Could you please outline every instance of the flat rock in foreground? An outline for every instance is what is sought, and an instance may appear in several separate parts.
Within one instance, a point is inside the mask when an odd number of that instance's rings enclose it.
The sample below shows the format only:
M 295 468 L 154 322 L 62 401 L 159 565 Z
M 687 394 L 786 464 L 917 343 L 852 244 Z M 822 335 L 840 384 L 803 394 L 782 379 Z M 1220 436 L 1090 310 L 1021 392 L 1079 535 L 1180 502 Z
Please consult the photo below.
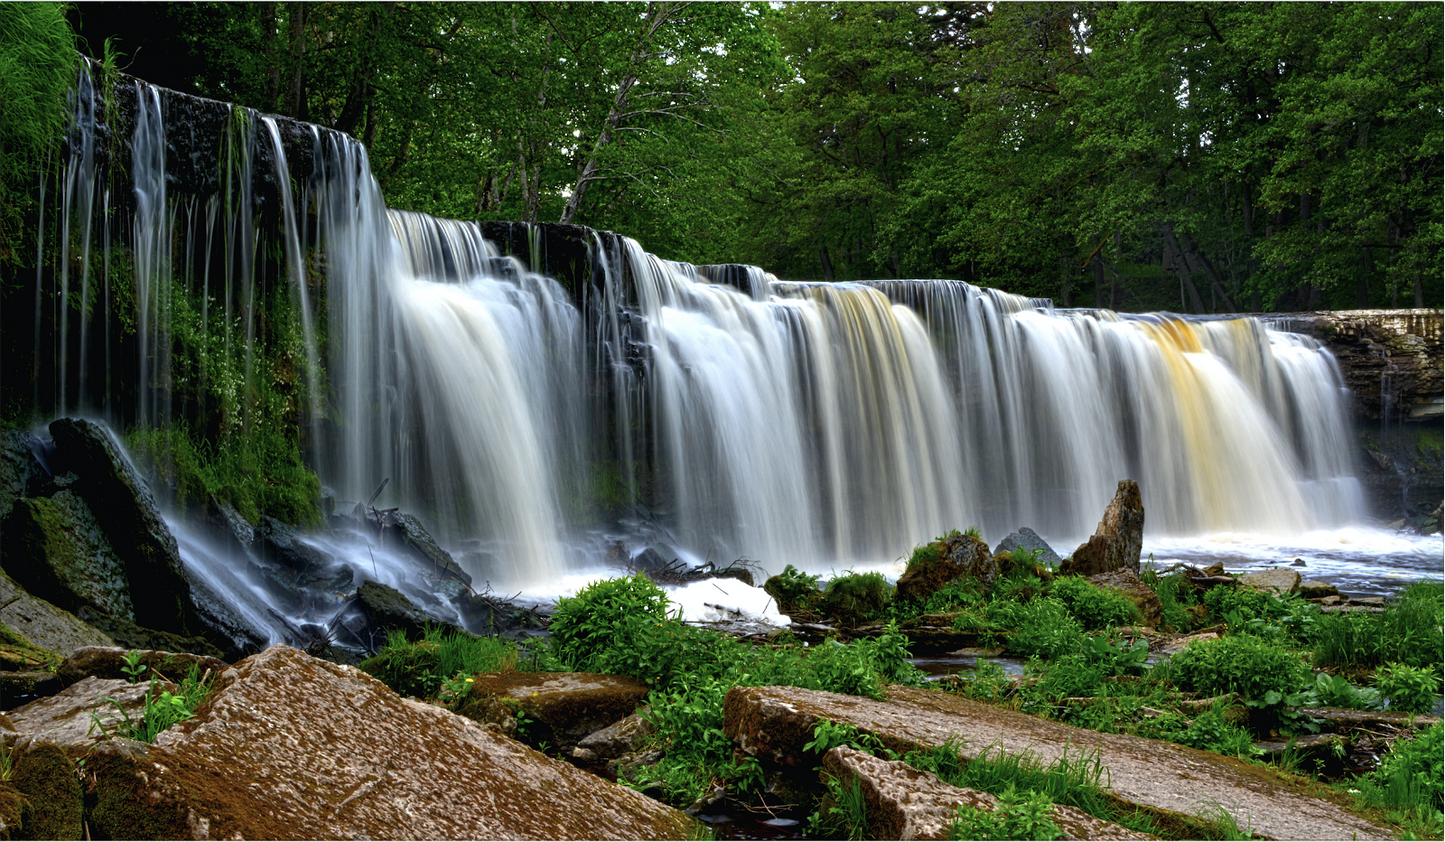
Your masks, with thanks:
M 971 761 L 985 752 L 1030 753 L 1050 764 L 1066 752 L 1076 760 L 1080 752 L 1096 753 L 1107 774 L 1108 791 L 1128 805 L 1198 816 L 1221 806 L 1235 818 L 1241 828 L 1268 839 L 1390 839 L 1394 835 L 1346 812 L 1336 805 L 1285 784 L 1270 769 L 1159 740 L 1095 732 L 968 700 L 939 691 L 891 686 L 886 701 L 787 687 L 734 687 L 725 701 L 725 731 L 744 751 L 786 765 L 814 765 L 817 756 L 806 755 L 802 746 L 813 738 L 813 724 L 824 718 L 876 735 L 885 746 L 898 752 L 942 745 L 952 738 L 960 740 L 960 754 Z
M 314 659 L 295 649 L 278 646 L 236 664 L 221 676 L 216 693 L 194 718 L 160 735 L 153 746 L 116 738 L 96 745 L 85 765 L 96 781 L 89 827 L 96 838 L 214 838 L 561 839 L 688 838 L 696 824 L 683 813 L 546 756 L 442 708 L 404 699 L 360 670 Z

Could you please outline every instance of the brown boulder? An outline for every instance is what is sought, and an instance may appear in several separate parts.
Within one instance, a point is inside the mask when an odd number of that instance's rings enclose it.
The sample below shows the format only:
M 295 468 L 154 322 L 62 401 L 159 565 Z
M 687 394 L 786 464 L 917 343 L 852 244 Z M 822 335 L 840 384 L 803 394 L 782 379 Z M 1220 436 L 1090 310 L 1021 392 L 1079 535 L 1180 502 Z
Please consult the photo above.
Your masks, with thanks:
M 631 677 L 584 673 L 493 673 L 475 676 L 469 692 L 456 712 L 479 723 L 495 725 L 504 734 L 535 746 L 544 743 L 568 753 L 585 737 L 632 714 L 645 701 L 650 686 Z
M 1119 569 L 1128 569 L 1138 574 L 1144 522 L 1144 511 L 1138 483 L 1133 480 L 1120 480 L 1114 497 L 1107 507 L 1094 535 L 1076 549 L 1073 555 L 1063 563 L 1059 573 L 1091 576 Z
M 573 759 L 582 762 L 591 763 L 617 760 L 643 747 L 648 737 L 655 733 L 655 727 L 638 711 L 581 739 L 572 753 Z
M 905 840 L 946 840 L 960 805 L 991 811 L 997 807 L 998 799 L 988 793 L 949 785 L 931 773 L 919 770 L 900 761 L 889 761 L 845 746 L 832 749 L 823 757 L 823 769 L 839 781 L 858 780 L 863 797 L 868 825 L 866 838 Z M 1157 838 L 1099 819 L 1076 808 L 1055 804 L 1051 809 L 1053 820 L 1064 833 L 1063 839 L 1140 840 Z
M 681 838 L 695 835 L 697 824 L 683 813 L 546 756 L 439 707 L 402 698 L 360 670 L 315 659 L 293 648 L 277 646 L 240 662 L 223 674 L 215 692 L 194 718 L 163 732 L 152 746 L 114 739 L 95 746 L 86 762 L 95 779 L 88 825 L 94 838 L 333 838 L 446 839 Z
M 925 600 L 935 592 L 956 581 L 967 579 L 976 580 L 986 589 L 999 574 L 999 568 L 986 543 L 975 536 L 955 533 L 932 543 L 916 552 L 903 575 L 898 580 L 896 594 L 898 600 Z
M 150 682 L 131 684 L 127 680 L 87 677 L 54 695 L 36 700 L 10 711 L 8 715 L 10 724 L 21 738 L 56 744 L 66 749 L 81 752 L 119 732 L 128 716 L 133 722 L 140 717 Z M 175 688 L 173 684 L 157 683 L 157 693 Z
M 1139 609 L 1143 618 L 1143 625 L 1151 629 L 1156 628 L 1161 620 L 1162 604 L 1156 593 L 1139 579 L 1138 574 L 1126 567 L 1109 572 L 1088 577 L 1090 582 L 1100 587 L 1116 591 L 1122 595 Z
M 55 672 L 65 683 L 73 683 L 87 677 L 115 679 L 131 678 L 125 671 L 127 650 L 116 647 L 92 647 L 78 648 L 70 654 Z M 178 653 L 150 650 L 138 650 L 139 664 L 158 674 L 163 679 L 178 682 L 186 677 L 192 666 L 196 666 L 198 675 L 203 675 L 209 670 L 214 677 L 230 667 L 227 663 L 216 658 L 188 653 Z M 147 672 L 139 677 L 147 681 L 151 673 Z

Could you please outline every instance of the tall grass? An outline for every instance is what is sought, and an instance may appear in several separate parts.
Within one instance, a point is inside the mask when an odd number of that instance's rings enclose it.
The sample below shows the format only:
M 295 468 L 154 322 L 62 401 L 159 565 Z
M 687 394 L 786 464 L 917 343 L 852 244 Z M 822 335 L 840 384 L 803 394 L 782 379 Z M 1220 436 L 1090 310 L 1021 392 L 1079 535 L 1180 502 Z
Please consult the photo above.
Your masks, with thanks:
M 1379 615 L 1354 612 L 1320 615 L 1311 641 L 1315 666 L 1347 667 L 1351 666 L 1372 667 L 1391 662 L 1417 667 L 1441 664 L 1445 641 L 1441 623 L 1445 616 L 1445 586 L 1438 582 L 1418 582 L 1410 586 Z

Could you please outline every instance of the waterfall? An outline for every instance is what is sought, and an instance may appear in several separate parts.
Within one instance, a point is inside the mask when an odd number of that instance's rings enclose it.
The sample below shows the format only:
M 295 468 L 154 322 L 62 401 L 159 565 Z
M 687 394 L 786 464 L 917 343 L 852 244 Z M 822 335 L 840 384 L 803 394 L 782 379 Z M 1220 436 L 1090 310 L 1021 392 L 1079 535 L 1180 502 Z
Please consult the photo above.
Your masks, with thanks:
M 978 526 L 990 541 L 1030 525 L 1065 550 L 1090 533 L 1121 478 L 1140 481 L 1150 535 L 1292 534 L 1357 522 L 1364 515 L 1342 382 L 1334 360 L 1316 342 L 1246 318 L 1210 319 L 1055 309 L 1051 303 L 950 281 L 907 280 L 833 284 L 789 282 L 741 265 L 696 266 L 659 259 L 630 239 L 591 232 L 586 280 L 563 285 L 543 273 L 544 231 L 523 232 L 525 262 L 501 254 L 477 224 L 387 209 L 361 144 L 343 135 L 214 103 L 189 117 L 197 149 L 181 152 L 167 122 L 173 95 L 136 82 L 127 185 L 102 190 L 93 90 L 81 84 L 61 203 L 62 267 L 49 288 L 37 280 L 37 327 L 47 301 L 58 327 L 52 411 L 99 406 L 115 426 L 192 423 L 208 432 L 249 432 L 269 382 L 276 380 L 314 468 L 341 500 L 364 501 L 388 479 L 380 505 L 419 513 L 473 576 L 503 588 L 543 589 L 561 575 L 600 563 L 603 545 L 620 539 L 634 550 L 659 538 L 694 560 L 755 559 L 774 573 L 788 563 L 819 572 L 888 561 L 949 529 Z M 81 301 L 93 297 L 89 249 L 98 232 L 105 256 L 104 307 L 81 307 L 78 337 L 71 325 L 71 263 L 78 263 Z M 125 239 L 135 285 L 113 282 L 112 238 Z M 258 370 L 265 342 L 295 345 L 287 366 Z M 197 405 L 185 378 L 201 379 L 220 406 Z M 171 353 L 183 341 L 201 349 L 198 363 Z M 111 341 L 116 325 L 133 330 L 134 341 Z

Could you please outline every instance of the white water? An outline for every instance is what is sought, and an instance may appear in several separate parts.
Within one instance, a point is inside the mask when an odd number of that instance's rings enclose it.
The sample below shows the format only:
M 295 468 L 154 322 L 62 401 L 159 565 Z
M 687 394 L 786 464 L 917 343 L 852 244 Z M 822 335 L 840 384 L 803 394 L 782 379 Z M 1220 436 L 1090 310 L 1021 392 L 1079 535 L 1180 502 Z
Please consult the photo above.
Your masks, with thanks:
M 224 319 L 226 371 L 245 370 L 228 389 L 241 394 L 252 381 L 259 255 L 268 251 L 252 192 L 253 162 L 264 145 L 278 162 L 282 264 L 300 313 L 307 406 L 297 416 L 308 426 L 318 472 L 343 500 L 363 501 L 389 479 L 377 505 L 417 512 L 480 583 L 537 596 L 571 592 L 600 568 L 607 542 L 619 539 L 633 552 L 661 538 L 688 562 L 754 559 L 772 573 L 788 564 L 819 573 L 896 568 L 912 547 L 950 529 L 978 526 L 991 544 L 1022 525 L 1036 529 L 1065 554 L 1092 531 L 1120 478 L 1138 479 L 1146 507 L 1146 545 L 1161 558 L 1229 558 L 1232 567 L 1306 553 L 1350 571 L 1376 566 L 1390 536 L 1366 529 L 1342 382 L 1333 360 L 1313 341 L 1246 319 L 1206 320 L 1055 310 L 1051 304 L 952 281 L 892 281 L 830 285 L 782 282 L 753 267 L 696 267 L 658 259 L 632 240 L 591 258 L 604 280 L 581 293 L 581 313 L 557 283 L 496 252 L 475 224 L 387 210 L 362 147 L 349 137 L 314 130 L 315 172 L 292 196 L 277 123 L 239 108 L 223 141 L 222 195 L 209 197 L 202 213 L 167 194 L 164 116 L 155 89 L 142 85 L 131 162 L 137 210 L 129 225 L 135 256 L 140 392 L 134 417 L 112 416 L 112 423 L 168 421 L 169 289 L 176 275 L 204 286 L 202 320 Z M 89 243 L 97 176 L 84 141 L 66 168 L 64 255 Z M 325 273 L 326 354 L 312 320 L 307 250 L 315 244 Z M 590 509 L 609 472 L 635 516 L 599 525 Z M 59 410 L 82 404 L 93 386 L 67 387 L 67 322 L 60 320 Z M 1438 573 L 1439 537 L 1404 552 L 1435 558 L 1404 569 Z M 178 240 L 206 246 L 200 270 L 165 247 Z M 225 269 L 212 277 L 212 249 Z M 206 554 L 188 538 L 192 560 Z

